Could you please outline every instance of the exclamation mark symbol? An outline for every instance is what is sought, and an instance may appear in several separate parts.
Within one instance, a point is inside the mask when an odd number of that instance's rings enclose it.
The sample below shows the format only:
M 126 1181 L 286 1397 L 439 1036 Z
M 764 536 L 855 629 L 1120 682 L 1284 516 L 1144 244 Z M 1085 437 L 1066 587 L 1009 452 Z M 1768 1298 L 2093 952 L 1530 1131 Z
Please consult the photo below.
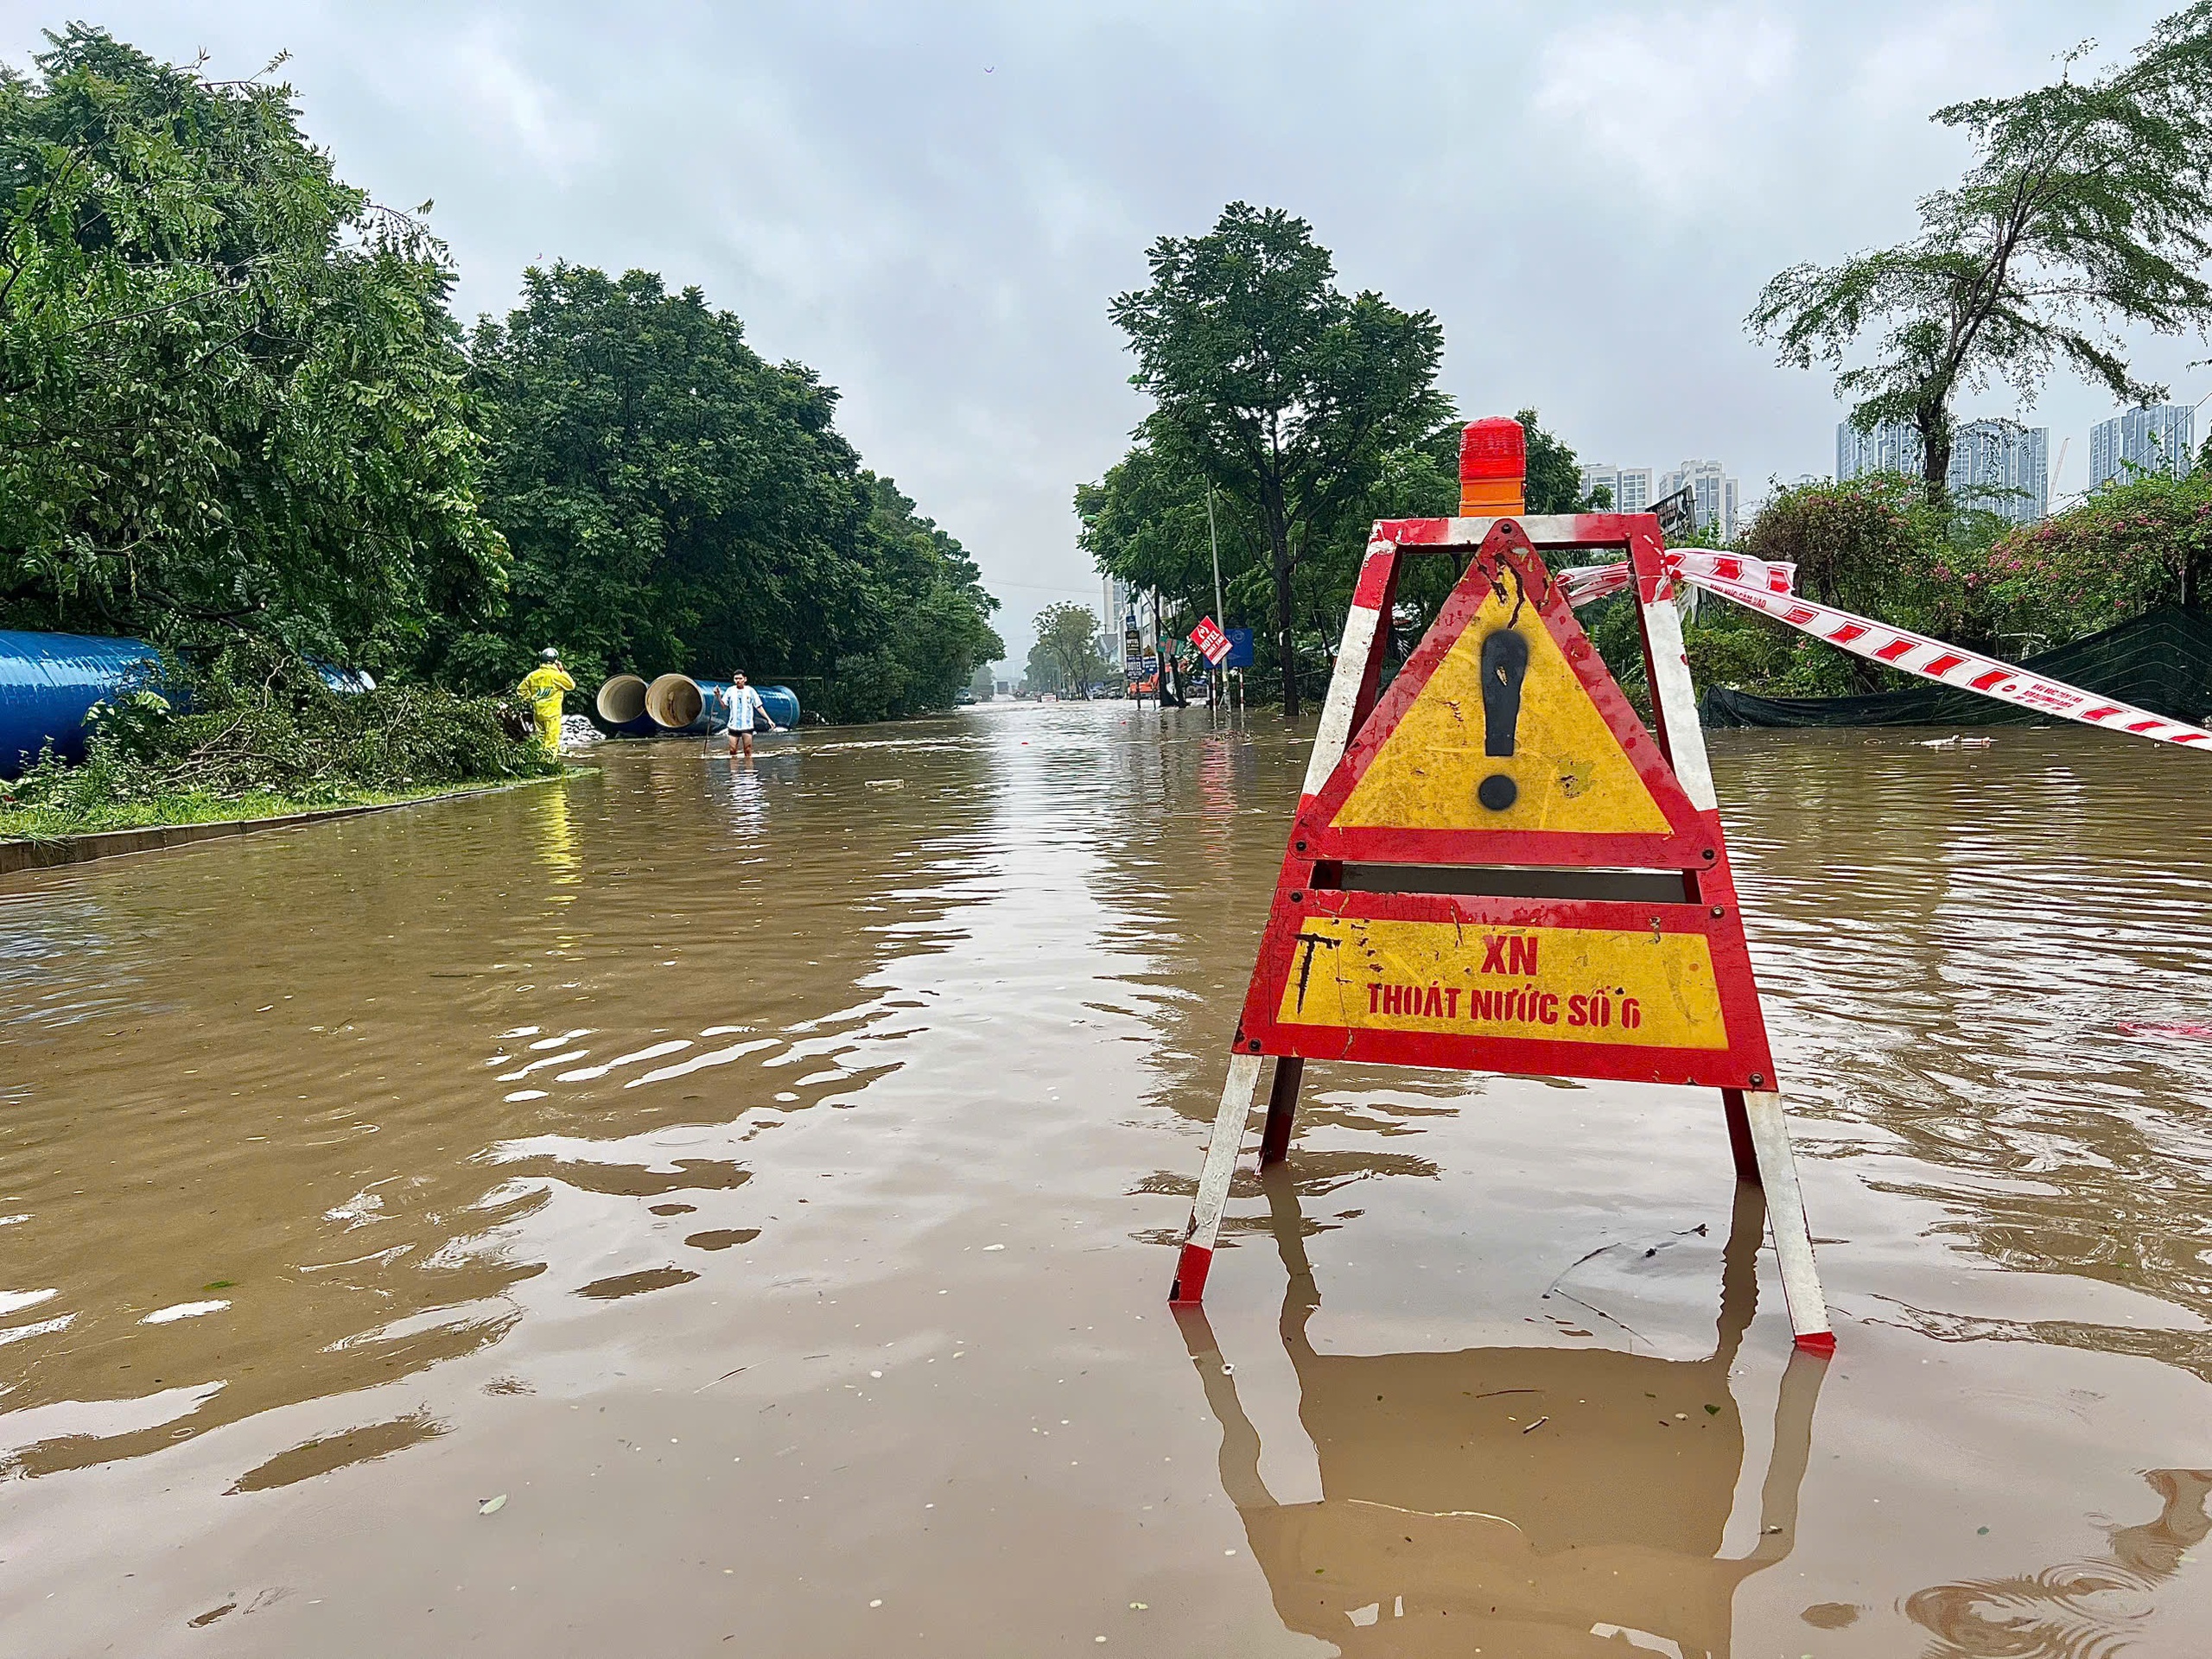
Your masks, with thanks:
M 1529 658 L 1527 639 L 1510 629 L 1498 629 L 1484 639 L 1480 658 L 1481 681 L 1485 723 L 1485 756 L 1510 757 L 1516 753 L 1516 737 L 1522 685 Z M 1517 786 L 1511 777 L 1498 772 L 1484 778 L 1476 791 L 1480 805 L 1493 812 L 1503 812 L 1513 805 L 1517 798 Z

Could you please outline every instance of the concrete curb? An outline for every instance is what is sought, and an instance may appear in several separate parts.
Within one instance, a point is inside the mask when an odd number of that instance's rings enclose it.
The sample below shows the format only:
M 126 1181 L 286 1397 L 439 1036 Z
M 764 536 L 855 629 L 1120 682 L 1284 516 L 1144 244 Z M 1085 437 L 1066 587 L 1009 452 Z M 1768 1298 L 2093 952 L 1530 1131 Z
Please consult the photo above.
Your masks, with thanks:
M 43 840 L 0 840 L 0 877 L 21 872 L 69 866 L 117 856 L 177 848 L 212 840 L 495 793 L 546 783 L 566 781 L 573 773 L 573 768 L 559 774 L 426 795 L 408 800 L 342 806 L 260 818 L 130 829 Z

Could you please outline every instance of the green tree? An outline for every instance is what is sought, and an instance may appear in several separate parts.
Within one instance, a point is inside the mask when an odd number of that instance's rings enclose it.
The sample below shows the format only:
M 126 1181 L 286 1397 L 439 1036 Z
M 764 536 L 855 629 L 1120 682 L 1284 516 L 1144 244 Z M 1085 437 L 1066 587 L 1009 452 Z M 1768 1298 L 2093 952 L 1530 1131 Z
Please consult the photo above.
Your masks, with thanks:
M 1930 501 L 1919 481 L 1898 474 L 1876 474 L 1838 482 L 1819 481 L 1773 492 L 1732 546 L 1756 558 L 1796 567 L 1796 589 L 1810 598 L 1980 649 L 2003 651 L 2005 643 L 1995 637 L 1992 608 L 1970 575 L 1983 569 L 1990 545 L 2008 526 L 1994 512 Z M 1693 671 L 1700 679 L 1774 695 L 1818 696 L 1896 690 L 1913 682 L 1895 671 L 1807 638 L 1772 620 L 1709 599 L 1685 630 Z
M 1151 284 L 1115 298 L 1109 315 L 1127 334 L 1140 366 L 1131 381 L 1155 399 L 1159 425 L 1173 431 L 1209 479 L 1253 513 L 1268 550 L 1285 710 L 1294 716 L 1300 700 L 1294 658 L 1295 574 L 1305 554 L 1327 539 L 1376 479 L 1387 452 L 1433 429 L 1449 408 L 1433 384 L 1442 347 L 1441 328 L 1430 313 L 1401 311 L 1371 291 L 1347 296 L 1335 287 L 1333 261 L 1302 219 L 1236 201 L 1224 209 L 1211 232 L 1190 238 L 1160 238 L 1147 252 Z
M 1876 474 L 1840 482 L 1815 482 L 1773 493 L 1737 540 L 1737 550 L 1759 560 L 1796 566 L 1796 589 L 1812 599 L 1905 626 L 1940 626 L 1929 604 L 1936 553 L 1946 542 L 1944 511 L 1929 504 L 1916 482 L 1901 475 Z M 1752 616 L 1721 601 L 1707 601 L 1712 611 L 1705 657 L 1726 658 L 1732 667 L 1714 676 L 1725 681 L 1763 675 L 1775 680 L 1795 672 L 1791 683 L 1807 692 L 1872 692 L 1894 681 L 1880 667 L 1794 633 L 1779 623 Z M 1746 634 L 1769 642 L 1764 652 L 1737 639 Z
M 1224 626 L 1265 615 L 1269 593 L 1264 542 L 1254 515 L 1243 504 L 1215 490 L 1209 527 L 1208 480 L 1177 431 L 1160 423 L 1147 423 L 1128 454 L 1096 483 L 1078 486 L 1075 493 L 1078 543 L 1102 572 L 1119 578 L 1139 594 L 1158 590 L 1166 599 L 1182 601 L 1193 616 L 1214 613 L 1214 544 L 1217 539 L 1224 590 Z M 1107 630 L 1118 633 L 1122 618 L 1105 619 Z
M 995 606 L 963 550 L 888 480 L 868 472 L 834 424 L 836 395 L 802 365 L 766 363 L 745 342 L 739 318 L 711 308 L 696 288 L 671 295 L 656 275 L 558 265 L 526 273 L 523 302 L 504 323 L 480 322 L 471 351 L 496 447 L 486 502 L 516 557 L 508 615 L 494 628 L 457 631 L 445 649 L 456 677 L 493 684 L 517 675 L 540 645 L 559 643 L 587 677 L 613 667 L 792 680 L 810 706 L 835 719 L 878 719 L 950 704 L 976 668 L 1004 651 L 987 619 Z
M 1524 505 L 1529 514 L 1566 514 L 1604 510 L 1611 505 L 1610 492 L 1602 490 L 1586 495 L 1580 486 L 1581 471 L 1576 452 L 1560 438 L 1541 428 L 1536 410 L 1524 407 L 1515 416 L 1524 430 L 1526 450 Z
M 219 83 L 156 61 L 99 29 L 78 24 L 48 38 L 30 76 L 0 67 L 0 620 L 20 626 L 141 632 L 169 641 L 245 626 L 300 649 L 388 670 L 416 658 L 434 618 L 488 614 L 503 576 L 501 544 L 475 510 L 481 454 L 446 300 L 452 274 L 445 251 L 415 217 L 385 209 L 335 177 L 330 160 L 300 133 L 290 87 L 256 79 Z
M 1195 615 L 1215 608 L 1205 475 L 1179 430 L 1155 416 L 1139 429 L 1139 442 L 1099 482 L 1077 487 L 1078 543 L 1103 572 L 1183 601 Z M 1367 487 L 1338 513 L 1325 538 L 1307 544 L 1294 577 L 1296 663 L 1306 690 L 1323 683 L 1375 519 L 1452 516 L 1458 512 L 1459 423 L 1449 410 L 1433 430 L 1382 451 Z M 1257 517 L 1245 504 L 1217 491 L 1212 530 L 1218 540 L 1227 626 L 1266 615 L 1274 598 L 1266 537 Z M 1532 514 L 1597 510 L 1598 502 L 1581 494 L 1576 452 L 1524 408 L 1517 417 L 1525 428 L 1529 460 L 1527 505 Z M 1407 560 L 1401 569 L 1395 609 L 1397 630 L 1408 642 L 1419 638 L 1459 577 L 1459 565 L 1450 558 L 1425 556 Z M 1281 652 L 1262 632 L 1256 669 L 1281 668 Z
M 1869 326 L 1883 327 L 1872 360 L 1840 372 L 1837 387 L 1856 399 L 1852 417 L 1865 429 L 1886 418 L 1910 422 L 1923 437 L 1923 480 L 1932 499 L 1942 498 L 1953 442 L 1951 405 L 1957 391 L 2000 378 L 2029 398 L 2059 360 L 2129 404 L 2155 401 L 2164 394 L 2130 372 L 2120 329 L 2137 325 L 2169 334 L 2212 322 L 2212 289 L 2202 271 L 2212 242 L 2212 0 L 2202 0 L 2163 21 L 2128 63 L 2087 82 L 2071 78 L 2079 48 L 2057 83 L 2012 97 L 1966 101 L 1938 110 L 1931 119 L 1966 132 L 1980 157 L 1958 184 L 1921 199 L 1919 235 L 1893 248 L 1858 254 L 1834 266 L 1793 265 L 1768 282 L 1747 320 L 1755 336 L 1777 341 L 1783 365 L 1838 366 Z
M 1081 696 L 1091 683 L 1111 675 L 1112 668 L 1101 656 L 1097 641 L 1099 622 L 1093 611 L 1071 602 L 1057 602 L 1040 611 L 1036 622 L 1036 638 L 1028 664 L 1032 688 L 1055 685 L 1065 694 Z

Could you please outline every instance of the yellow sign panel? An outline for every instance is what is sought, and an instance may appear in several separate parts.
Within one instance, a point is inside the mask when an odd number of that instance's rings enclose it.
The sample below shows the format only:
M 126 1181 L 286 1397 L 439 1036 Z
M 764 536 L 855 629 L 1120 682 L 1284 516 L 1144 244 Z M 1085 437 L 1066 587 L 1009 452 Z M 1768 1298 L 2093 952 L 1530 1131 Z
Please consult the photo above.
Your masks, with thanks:
M 1308 916 L 1302 918 L 1277 1018 L 1285 1024 L 1654 1047 L 1726 1049 L 1727 1037 L 1708 943 L 1702 935 L 1550 927 L 1490 927 L 1475 924 Z
M 1517 575 L 1501 572 L 1504 591 L 1493 590 L 1391 732 L 1332 821 L 1339 827 L 1664 835 L 1671 826 L 1535 607 L 1520 594 Z

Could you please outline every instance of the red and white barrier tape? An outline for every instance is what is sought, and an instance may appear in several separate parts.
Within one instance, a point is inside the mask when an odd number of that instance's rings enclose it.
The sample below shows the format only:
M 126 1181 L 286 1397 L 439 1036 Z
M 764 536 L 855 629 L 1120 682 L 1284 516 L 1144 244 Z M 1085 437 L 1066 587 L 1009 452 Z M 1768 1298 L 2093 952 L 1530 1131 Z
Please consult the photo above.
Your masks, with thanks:
M 1669 572 L 1694 587 L 1774 618 L 1819 640 L 1927 680 L 1991 697 L 2037 713 L 2183 746 L 2212 745 L 2212 732 L 2164 717 L 1940 641 L 1802 598 L 1794 592 L 1795 566 L 1703 550 L 1670 550 L 1664 556 Z M 1627 588 L 1630 581 L 1630 567 L 1624 563 L 1567 569 L 1557 573 L 1577 607 Z

